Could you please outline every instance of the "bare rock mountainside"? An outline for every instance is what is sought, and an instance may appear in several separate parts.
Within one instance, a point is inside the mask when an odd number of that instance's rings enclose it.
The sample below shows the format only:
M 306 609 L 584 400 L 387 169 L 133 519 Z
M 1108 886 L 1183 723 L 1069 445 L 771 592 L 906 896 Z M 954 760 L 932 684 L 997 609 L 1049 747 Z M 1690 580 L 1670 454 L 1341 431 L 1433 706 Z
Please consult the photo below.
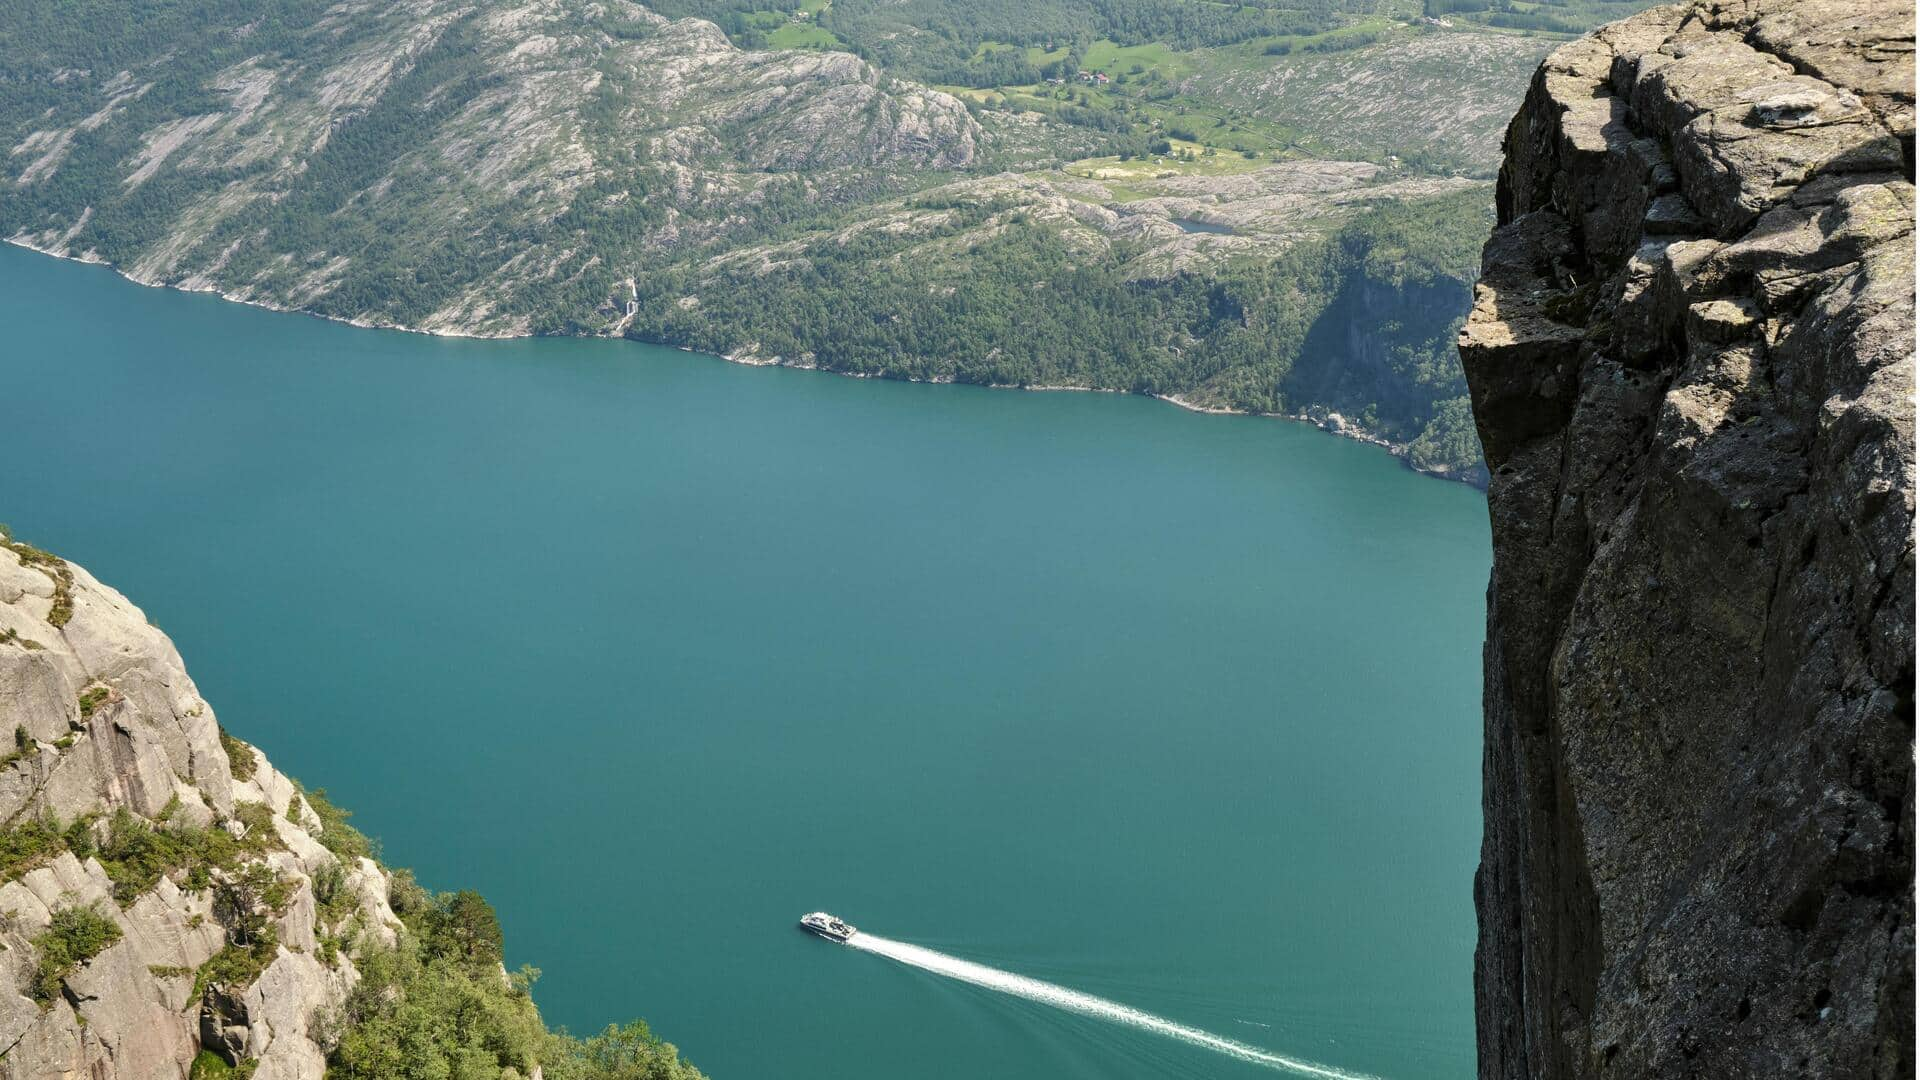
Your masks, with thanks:
M 1913 7 L 1885 0 L 1749 0 L 1654 8 L 1559 49 L 1544 63 L 1508 133 L 1497 217 L 1461 349 L 1488 464 L 1495 549 L 1486 650 L 1485 844 L 1476 893 L 1481 925 L 1476 976 L 1481 1075 L 1489 1080 L 1588 1077 L 1900 1077 L 1914 1072 L 1914 518 Z
M 973 159 L 982 129 L 954 97 L 890 78 L 845 52 L 737 50 L 712 22 L 665 19 L 634 3 L 493 3 L 316 4 L 295 0 L 266 7 L 210 5 L 199 21 L 176 29 L 161 56 L 65 41 L 59 28 L 17 33 L 38 52 L 45 112 L 32 115 L 9 155 L 17 198 L 39 210 L 15 238 L 61 254 L 110 260 L 136 280 L 220 291 L 237 299 L 422 330 L 511 336 L 555 327 L 536 321 L 584 287 L 600 302 L 637 266 L 607 267 L 607 249 L 644 232 L 660 247 L 689 244 L 812 201 L 832 202 L 897 187 L 915 170 L 962 167 Z
M 351 960 L 326 944 L 348 922 L 390 941 L 401 923 L 388 905 L 389 876 L 368 858 L 342 860 L 321 842 L 325 827 L 305 797 L 254 749 L 224 736 L 169 640 L 134 605 L 78 567 L 11 543 L 0 554 L 0 710 L 14 730 L 11 750 L 0 770 L 0 816 L 9 828 L 0 888 L 0 1076 L 181 1077 L 204 1044 L 218 1044 L 232 1060 L 255 1059 L 257 1079 L 321 1076 L 325 1054 L 310 1031 L 317 1018 L 343 1002 L 357 975 Z M 162 823 L 218 853 L 190 867 L 144 866 L 113 878 L 90 849 L 110 831 L 156 830 Z

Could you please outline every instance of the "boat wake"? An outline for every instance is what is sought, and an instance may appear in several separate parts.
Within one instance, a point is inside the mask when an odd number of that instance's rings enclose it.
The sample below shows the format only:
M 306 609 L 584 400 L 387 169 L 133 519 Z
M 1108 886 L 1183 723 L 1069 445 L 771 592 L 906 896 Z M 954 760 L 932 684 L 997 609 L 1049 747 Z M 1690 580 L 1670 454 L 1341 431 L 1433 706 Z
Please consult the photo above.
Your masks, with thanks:
M 1083 992 L 954 957 L 927 948 L 893 940 L 861 931 L 845 941 L 848 946 L 886 957 L 937 974 L 1084 1015 L 1159 1034 L 1247 1061 L 1319 1080 L 1379 1080 L 1372 1076 L 1267 1051 Z

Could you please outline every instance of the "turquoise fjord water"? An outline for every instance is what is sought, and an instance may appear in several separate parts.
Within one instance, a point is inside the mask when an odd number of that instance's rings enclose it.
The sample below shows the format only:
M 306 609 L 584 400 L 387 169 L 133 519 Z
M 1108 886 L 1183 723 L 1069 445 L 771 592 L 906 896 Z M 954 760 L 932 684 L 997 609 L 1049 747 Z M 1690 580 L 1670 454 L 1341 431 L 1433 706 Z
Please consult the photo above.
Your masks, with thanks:
M 614 341 L 467 342 L 370 331 L 129 284 L 104 271 L 0 250 L 7 467 L 0 474 L 0 518 L 123 589 L 173 636 L 226 726 L 347 807 L 429 886 L 479 888 L 500 908 L 512 963 L 538 963 L 546 1015 L 578 1032 L 641 1014 L 718 1079 L 1273 1077 L 1275 1067 L 1066 1001 L 804 936 L 796 916 L 823 907 L 890 939 L 1092 996 L 1273 1054 L 1385 1077 L 1466 1077 L 1472 1072 L 1470 879 L 1478 845 L 1478 655 L 1488 540 L 1480 495 L 1406 472 L 1382 452 L 1285 422 L 1197 416 L 1142 398 L 914 385 L 734 366 L 711 358 Z

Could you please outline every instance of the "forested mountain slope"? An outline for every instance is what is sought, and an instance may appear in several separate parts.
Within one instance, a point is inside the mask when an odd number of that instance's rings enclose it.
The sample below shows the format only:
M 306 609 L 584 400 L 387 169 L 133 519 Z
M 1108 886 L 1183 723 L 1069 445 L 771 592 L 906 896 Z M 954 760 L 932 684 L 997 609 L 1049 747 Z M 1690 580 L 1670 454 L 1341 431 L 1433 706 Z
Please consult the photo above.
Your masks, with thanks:
M 135 278 L 381 326 L 465 334 L 622 333 L 755 359 L 893 376 L 1126 389 L 1234 411 L 1344 413 L 1346 425 L 1409 447 L 1416 464 L 1458 474 L 1478 461 L 1448 340 L 1466 305 L 1472 246 L 1486 227 L 1491 136 L 1542 42 L 1354 0 L 1218 5 L 1179 0 L 908 3 L 664 0 L 654 9 L 624 0 L 412 0 L 397 4 L 303 0 L 165 5 L 85 0 L 70 6 L 29 5 L 0 26 L 0 235 L 60 254 L 109 262 Z M 1476 68 L 1425 121 L 1443 68 Z

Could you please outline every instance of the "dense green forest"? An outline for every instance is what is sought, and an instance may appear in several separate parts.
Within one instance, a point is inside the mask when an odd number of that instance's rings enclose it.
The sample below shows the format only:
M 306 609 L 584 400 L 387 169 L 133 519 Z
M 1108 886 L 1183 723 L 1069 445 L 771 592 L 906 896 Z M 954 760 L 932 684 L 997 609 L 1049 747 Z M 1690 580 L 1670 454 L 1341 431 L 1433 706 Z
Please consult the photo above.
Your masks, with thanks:
M 1047 0 L 1038 4 L 1001 0 L 840 0 L 825 11 L 819 23 L 866 56 L 887 67 L 936 83 L 981 86 L 1027 83 L 1074 74 L 1089 45 L 1104 38 L 1125 45 L 1160 43 L 1179 50 L 1233 44 L 1261 37 L 1316 33 L 1336 27 L 1352 0 L 1332 0 L 1288 5 L 1195 3 L 1190 0 Z M 1024 50 L 1030 46 L 1052 52 L 1065 47 L 1068 55 L 1038 65 L 1027 60 Z M 980 53 L 987 43 L 1007 43 L 1021 48 Z
M 811 10 L 815 24 L 856 54 L 902 74 L 938 84 L 992 86 L 1039 82 L 1043 77 L 1071 75 L 1090 44 L 1105 39 L 1124 45 L 1160 43 L 1180 50 L 1233 44 L 1263 37 L 1316 34 L 1339 27 L 1347 15 L 1372 12 L 1374 4 L 1362 0 L 1250 0 L 1233 4 L 1176 0 L 839 0 Z M 757 16 L 809 10 L 798 0 L 662 0 L 655 9 L 672 16 L 692 16 L 714 20 L 741 44 L 758 47 L 772 43 L 767 30 L 779 24 Z M 1064 49 L 1069 55 L 1034 64 L 1024 53 L 1029 46 L 1051 53 Z M 1012 49 L 983 49 L 988 45 L 1018 46 Z
M 1319 241 L 1300 246 L 1271 261 L 1234 266 L 1217 273 L 1130 281 L 1123 271 L 1127 251 L 1088 259 L 1042 225 L 995 234 L 958 262 L 901 260 L 902 240 L 873 230 L 851 240 L 824 235 L 776 272 L 675 267 L 639 278 L 640 313 L 628 332 L 641 339 L 876 376 L 1018 386 L 1059 385 L 1121 389 L 1245 411 L 1295 413 L 1317 404 L 1346 412 L 1395 441 L 1420 441 L 1419 465 L 1459 467 L 1477 460 L 1470 418 L 1460 407 L 1466 390 L 1452 349 L 1490 215 L 1481 189 L 1411 204 L 1384 203 Z M 1343 338 L 1349 325 L 1370 327 L 1379 339 L 1384 365 L 1358 379 Z M 965 208 L 945 226 L 951 236 L 965 235 L 994 212 L 987 206 Z
M 1577 35 L 1601 23 L 1625 17 L 1647 5 L 1632 0 L 1422 0 L 1426 16 L 1504 29 L 1560 35 Z

